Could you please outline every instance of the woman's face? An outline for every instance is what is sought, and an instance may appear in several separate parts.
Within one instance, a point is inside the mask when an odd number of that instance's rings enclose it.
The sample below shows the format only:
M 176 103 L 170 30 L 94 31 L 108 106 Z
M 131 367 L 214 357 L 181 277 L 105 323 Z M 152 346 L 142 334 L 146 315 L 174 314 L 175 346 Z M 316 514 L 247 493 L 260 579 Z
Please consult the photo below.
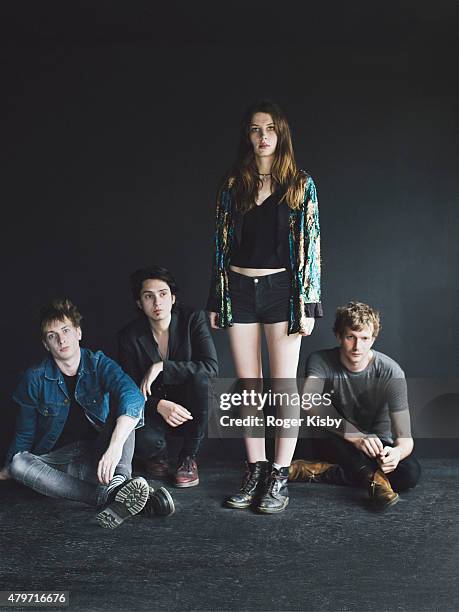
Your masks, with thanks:
M 270 114 L 262 112 L 258 112 L 253 115 L 249 129 L 249 139 L 253 147 L 255 156 L 260 158 L 273 157 L 275 153 L 277 144 L 277 138 L 276 127 Z

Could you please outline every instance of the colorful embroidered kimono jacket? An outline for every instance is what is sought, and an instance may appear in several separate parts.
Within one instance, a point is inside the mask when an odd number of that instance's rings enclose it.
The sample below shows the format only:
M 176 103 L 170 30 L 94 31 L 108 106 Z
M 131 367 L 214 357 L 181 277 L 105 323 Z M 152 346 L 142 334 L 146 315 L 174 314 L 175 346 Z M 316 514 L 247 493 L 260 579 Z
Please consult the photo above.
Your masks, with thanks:
M 291 281 L 288 334 L 305 331 L 305 318 L 322 316 L 320 282 L 320 234 L 317 193 L 313 179 L 305 172 L 306 177 L 304 197 L 301 207 L 296 211 L 285 205 L 279 205 L 278 225 L 288 224 L 288 233 Z M 228 272 L 232 249 L 235 241 L 240 241 L 242 230 L 243 215 L 237 212 L 235 204 L 232 199 L 231 180 L 227 187 L 223 188 L 218 198 L 216 214 L 216 228 L 210 292 L 206 310 L 218 313 L 218 326 L 222 328 L 232 326 L 232 310 L 228 282 Z

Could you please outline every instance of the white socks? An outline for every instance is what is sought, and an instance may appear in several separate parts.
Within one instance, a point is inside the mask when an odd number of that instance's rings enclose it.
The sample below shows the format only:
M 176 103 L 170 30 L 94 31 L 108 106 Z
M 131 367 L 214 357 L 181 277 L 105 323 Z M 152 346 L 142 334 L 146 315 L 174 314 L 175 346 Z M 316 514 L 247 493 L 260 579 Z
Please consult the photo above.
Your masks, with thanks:
M 279 464 L 274 462 L 272 465 L 274 466 L 272 467 L 279 471 L 282 468 L 287 467 L 291 467 L 289 466 L 283 466 Z

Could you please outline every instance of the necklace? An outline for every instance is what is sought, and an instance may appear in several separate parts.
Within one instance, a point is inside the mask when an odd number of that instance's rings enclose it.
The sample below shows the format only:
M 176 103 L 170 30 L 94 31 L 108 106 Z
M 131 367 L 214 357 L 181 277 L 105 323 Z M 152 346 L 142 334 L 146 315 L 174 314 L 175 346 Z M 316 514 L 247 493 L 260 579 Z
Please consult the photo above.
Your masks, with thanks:
M 271 173 L 258 173 L 258 175 L 262 177 L 271 176 Z

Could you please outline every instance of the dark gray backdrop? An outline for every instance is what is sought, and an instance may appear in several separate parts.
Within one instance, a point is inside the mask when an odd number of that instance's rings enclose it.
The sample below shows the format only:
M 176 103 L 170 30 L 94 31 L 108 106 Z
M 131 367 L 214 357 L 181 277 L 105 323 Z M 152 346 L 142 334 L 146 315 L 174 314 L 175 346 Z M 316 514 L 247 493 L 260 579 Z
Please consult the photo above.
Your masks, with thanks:
M 204 308 L 208 285 L 214 216 L 214 195 L 220 178 L 234 158 L 240 115 L 249 102 L 268 96 L 283 106 L 291 123 L 297 162 L 312 174 L 318 187 L 322 231 L 324 319 L 318 322 L 313 337 L 303 341 L 302 364 L 310 351 L 334 344 L 331 329 L 335 307 L 352 299 L 365 301 L 382 310 L 383 328 L 377 348 L 397 359 L 410 377 L 452 377 L 457 375 L 458 280 L 457 133 L 457 2 L 448 0 L 437 3 L 415 1 L 378 3 L 294 2 L 168 3 L 167 8 L 151 2 L 15 2 L 11 7 L 2 6 L 2 165 L 3 240 L 2 361 L 1 394 L 3 410 L 2 442 L 11 435 L 14 410 L 9 398 L 21 370 L 42 355 L 35 316 L 40 305 L 57 295 L 69 295 L 83 312 L 85 345 L 116 355 L 115 332 L 134 315 L 127 275 L 142 264 L 159 263 L 171 269 L 180 283 L 182 301 Z M 225 332 L 217 332 L 215 337 L 223 375 L 233 375 Z

